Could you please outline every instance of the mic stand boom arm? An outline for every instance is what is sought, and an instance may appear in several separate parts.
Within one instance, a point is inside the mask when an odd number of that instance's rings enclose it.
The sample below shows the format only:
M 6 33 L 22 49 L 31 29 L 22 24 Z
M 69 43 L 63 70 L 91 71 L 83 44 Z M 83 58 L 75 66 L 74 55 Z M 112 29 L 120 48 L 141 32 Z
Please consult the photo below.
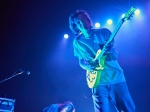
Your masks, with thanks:
M 16 72 L 10 77 L 5 79 L 1 81 L 0 82 L 1 83 L 6 81 L 18 75 L 23 73 L 23 71 L 22 71 L 18 73 Z

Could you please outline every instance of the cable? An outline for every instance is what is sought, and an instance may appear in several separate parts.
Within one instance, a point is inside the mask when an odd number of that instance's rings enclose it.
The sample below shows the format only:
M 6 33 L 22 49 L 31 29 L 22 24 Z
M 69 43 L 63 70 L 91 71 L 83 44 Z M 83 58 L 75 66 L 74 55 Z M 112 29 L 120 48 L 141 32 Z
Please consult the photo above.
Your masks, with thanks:
M 89 96 L 86 96 L 84 93 L 84 89 L 83 91 L 84 87 L 84 86 L 83 84 L 82 91 L 84 98 L 91 98 L 94 93 L 92 92 L 93 93 Z M 85 85 L 87 85 L 86 82 Z

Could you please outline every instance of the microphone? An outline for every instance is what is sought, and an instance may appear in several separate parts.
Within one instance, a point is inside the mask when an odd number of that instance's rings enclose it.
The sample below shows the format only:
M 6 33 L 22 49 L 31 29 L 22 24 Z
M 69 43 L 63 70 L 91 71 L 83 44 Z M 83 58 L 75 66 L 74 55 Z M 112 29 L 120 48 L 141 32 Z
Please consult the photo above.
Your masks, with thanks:
M 26 75 L 30 75 L 30 71 L 26 71 L 21 69 L 18 69 L 19 73 L 17 74 L 21 74 L 25 73 Z

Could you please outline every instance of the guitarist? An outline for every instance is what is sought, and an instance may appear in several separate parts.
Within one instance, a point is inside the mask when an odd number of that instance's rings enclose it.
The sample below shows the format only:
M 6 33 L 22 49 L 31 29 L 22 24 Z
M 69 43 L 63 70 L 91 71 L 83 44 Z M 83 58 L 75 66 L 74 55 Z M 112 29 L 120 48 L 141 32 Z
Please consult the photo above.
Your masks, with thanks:
M 98 49 L 102 49 L 104 45 L 109 38 L 112 33 L 107 29 L 106 28 L 98 29 L 93 29 L 92 26 L 92 22 L 87 12 L 82 10 L 77 10 L 76 13 L 70 15 L 69 18 L 69 22 L 70 28 L 75 35 L 76 36 L 73 43 L 74 49 L 74 55 L 78 57 L 79 61 L 79 65 L 85 70 L 92 71 L 96 70 L 101 72 L 101 75 L 97 87 L 93 87 L 92 90 L 92 96 L 94 104 L 94 108 L 95 112 L 111 112 L 110 107 L 110 103 L 112 103 L 119 112 L 123 111 L 124 112 L 135 112 L 135 106 L 130 95 L 126 82 L 122 68 L 120 66 L 117 61 L 117 52 L 114 47 L 114 40 L 113 40 L 107 45 L 106 50 L 103 56 L 104 57 L 104 66 L 101 66 L 101 63 L 99 59 L 94 60 L 95 57 L 98 50 Z

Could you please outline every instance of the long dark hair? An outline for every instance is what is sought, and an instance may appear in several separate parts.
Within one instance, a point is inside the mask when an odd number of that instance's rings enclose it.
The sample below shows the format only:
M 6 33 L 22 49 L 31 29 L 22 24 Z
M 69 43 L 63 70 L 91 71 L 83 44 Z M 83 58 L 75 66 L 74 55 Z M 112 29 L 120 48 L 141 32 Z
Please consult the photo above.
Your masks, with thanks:
M 78 17 L 79 14 L 81 14 L 85 16 L 89 21 L 89 25 L 90 23 L 92 28 L 92 22 L 90 18 L 90 17 L 86 11 L 82 10 L 77 10 L 75 14 L 71 14 L 69 17 L 69 26 L 72 32 L 76 35 L 77 35 L 81 32 L 80 31 L 77 27 L 74 21 L 74 19 Z

